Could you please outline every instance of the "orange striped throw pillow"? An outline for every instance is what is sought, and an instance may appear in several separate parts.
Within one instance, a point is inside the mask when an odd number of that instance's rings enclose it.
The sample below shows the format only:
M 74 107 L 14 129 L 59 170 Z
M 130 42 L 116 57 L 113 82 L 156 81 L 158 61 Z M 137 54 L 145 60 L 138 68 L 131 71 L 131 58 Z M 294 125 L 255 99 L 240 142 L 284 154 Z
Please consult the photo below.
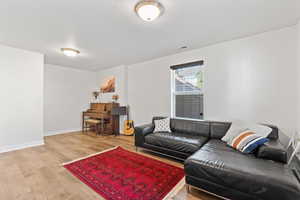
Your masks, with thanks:
M 230 141 L 227 144 L 233 148 L 244 153 L 251 153 L 257 148 L 265 143 L 269 141 L 267 138 L 257 135 L 254 131 L 248 130 L 244 130 L 235 137 Z

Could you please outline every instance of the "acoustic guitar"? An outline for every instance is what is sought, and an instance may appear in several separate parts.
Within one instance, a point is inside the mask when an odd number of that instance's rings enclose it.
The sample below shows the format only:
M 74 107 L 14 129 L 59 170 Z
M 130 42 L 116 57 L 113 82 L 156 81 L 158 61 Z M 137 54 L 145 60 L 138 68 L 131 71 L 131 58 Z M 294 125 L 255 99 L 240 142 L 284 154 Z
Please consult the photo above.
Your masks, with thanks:
M 123 132 L 124 135 L 130 136 L 134 134 L 134 124 L 133 120 L 130 120 L 129 117 L 129 105 L 127 108 L 127 120 L 124 121 L 124 125 Z

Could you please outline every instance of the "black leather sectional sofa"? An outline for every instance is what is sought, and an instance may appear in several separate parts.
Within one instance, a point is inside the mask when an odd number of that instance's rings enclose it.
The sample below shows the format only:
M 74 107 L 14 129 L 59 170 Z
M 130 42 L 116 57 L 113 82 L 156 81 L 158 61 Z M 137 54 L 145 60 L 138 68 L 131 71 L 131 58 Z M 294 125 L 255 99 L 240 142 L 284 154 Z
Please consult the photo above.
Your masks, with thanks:
M 272 128 L 272 132 L 268 137 L 271 142 L 261 147 L 253 154 L 243 154 L 227 146 L 221 139 L 230 127 L 232 123 L 223 122 L 201 121 L 196 121 L 177 119 L 171 119 L 171 127 L 172 133 L 153 133 L 154 127 L 153 121 L 149 125 L 140 126 L 135 128 L 135 146 L 150 150 L 179 159 L 184 161 L 184 168 L 186 176 L 186 183 L 192 186 L 219 196 L 225 198 L 235 200 L 300 200 L 299 159 L 294 159 L 291 165 L 286 164 L 289 157 L 289 153 L 281 144 L 278 138 L 278 128 L 268 125 Z M 154 117 L 153 120 L 160 119 L 163 117 Z

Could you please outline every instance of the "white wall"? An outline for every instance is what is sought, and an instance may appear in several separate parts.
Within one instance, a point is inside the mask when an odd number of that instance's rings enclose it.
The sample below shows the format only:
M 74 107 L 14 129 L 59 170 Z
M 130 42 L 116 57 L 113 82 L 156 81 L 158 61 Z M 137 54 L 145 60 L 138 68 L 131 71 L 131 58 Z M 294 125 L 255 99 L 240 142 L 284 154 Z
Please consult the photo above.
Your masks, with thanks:
M 1 113 L 0 118 L 0 152 L 4 152 L 21 148 L 43 144 L 43 76 L 44 58 L 42 54 L 32 52 L 9 47 L 0 45 L 0 97 L 1 101 L 0 106 Z
M 287 131 L 289 135 L 297 126 L 297 78 L 296 43 L 297 39 L 296 34 L 296 26 L 269 32 L 242 39 L 226 42 L 191 51 L 128 66 L 128 101 L 131 107 L 133 118 L 137 124 L 148 123 L 153 115 L 170 115 L 171 106 L 170 103 L 170 73 L 169 68 L 171 65 L 184 63 L 199 60 L 205 60 L 205 86 L 204 109 L 205 119 L 214 120 L 226 120 L 239 119 L 260 122 L 272 123 Z
M 92 93 L 95 89 L 96 82 L 95 81 L 95 73 L 93 72 L 67 68 L 60 66 L 50 65 L 46 64 L 45 67 L 45 79 L 44 102 L 44 121 L 45 125 L 44 132 L 45 135 L 50 135 L 74 131 L 77 131 L 81 129 L 81 113 L 89 107 L 89 103 L 92 98 Z
M 297 62 L 298 76 L 297 78 L 298 82 L 297 87 L 298 85 L 298 102 L 297 100 L 298 106 L 297 104 L 298 108 L 298 127 L 299 133 L 298 131 L 299 137 L 300 139 L 300 20 L 296 26 L 297 26 Z

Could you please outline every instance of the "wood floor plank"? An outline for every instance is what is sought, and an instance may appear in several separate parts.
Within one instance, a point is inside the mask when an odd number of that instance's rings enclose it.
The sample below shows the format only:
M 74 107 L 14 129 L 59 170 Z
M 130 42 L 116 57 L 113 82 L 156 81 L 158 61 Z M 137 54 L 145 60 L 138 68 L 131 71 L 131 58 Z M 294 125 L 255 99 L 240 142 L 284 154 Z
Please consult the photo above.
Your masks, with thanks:
M 72 175 L 62 167 L 62 163 L 70 161 L 117 146 L 121 146 L 135 152 L 134 141 L 133 137 L 127 136 L 96 136 L 91 132 L 87 133 L 77 132 L 45 137 L 45 145 L 6 153 L 0 154 L 0 199 L 11 200 L 104 200 L 99 195 Z M 217 198 L 199 191 L 193 189 L 191 193 L 187 193 L 184 187 L 174 198 L 174 200 L 218 200 Z M 176 166 L 183 167 L 182 163 L 163 157 L 157 155 L 149 152 L 139 151 L 143 155 L 157 159 L 171 164 Z

